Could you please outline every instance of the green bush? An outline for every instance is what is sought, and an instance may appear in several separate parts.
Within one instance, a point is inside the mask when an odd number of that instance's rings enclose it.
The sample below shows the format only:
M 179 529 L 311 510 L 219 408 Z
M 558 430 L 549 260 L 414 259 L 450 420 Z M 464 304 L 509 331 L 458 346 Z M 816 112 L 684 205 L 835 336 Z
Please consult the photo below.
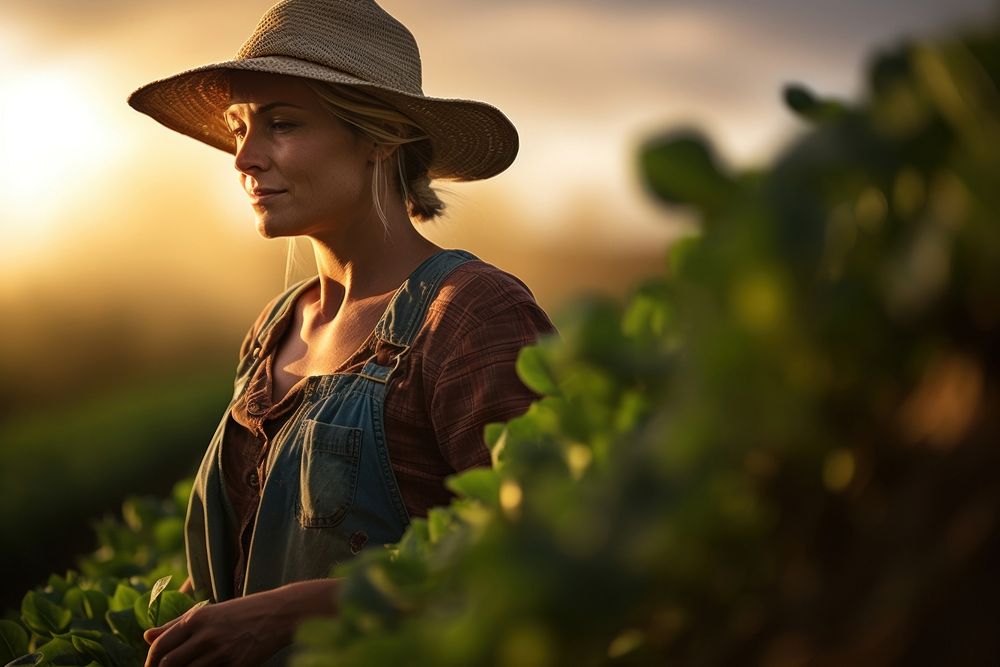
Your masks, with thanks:
M 108 518 L 95 523 L 100 545 L 97 551 L 78 560 L 80 572 L 70 570 L 65 577 L 53 574 L 45 585 L 27 593 L 23 599 L 19 614 L 11 612 L 0 623 L 0 662 L 33 665 L 110 665 L 116 667 L 138 667 L 144 663 L 148 647 L 142 637 L 144 631 L 178 617 L 197 603 L 192 597 L 175 590 L 186 577 L 183 543 L 183 518 L 192 484 L 189 480 L 178 483 L 170 499 L 132 498 L 123 504 L 123 522 Z
M 488 430 L 496 467 L 459 474 L 449 482 L 461 499 L 415 522 L 396 549 L 369 554 L 346 569 L 338 619 L 310 621 L 300 629 L 298 667 L 399 664 L 435 665 L 758 664 L 996 664 L 1000 549 L 998 365 L 1000 330 L 1000 33 L 995 29 L 959 40 L 906 45 L 877 59 L 870 70 L 868 99 L 857 106 L 821 99 L 799 86 L 786 90 L 788 104 L 814 126 L 767 170 L 727 172 L 706 141 L 694 132 L 672 133 L 648 142 L 639 158 L 648 190 L 668 204 L 695 207 L 701 216 L 702 234 L 673 248 L 666 276 L 642 286 L 625 305 L 599 301 L 582 304 L 558 339 L 522 353 L 518 367 L 525 381 L 544 396 L 524 417 Z

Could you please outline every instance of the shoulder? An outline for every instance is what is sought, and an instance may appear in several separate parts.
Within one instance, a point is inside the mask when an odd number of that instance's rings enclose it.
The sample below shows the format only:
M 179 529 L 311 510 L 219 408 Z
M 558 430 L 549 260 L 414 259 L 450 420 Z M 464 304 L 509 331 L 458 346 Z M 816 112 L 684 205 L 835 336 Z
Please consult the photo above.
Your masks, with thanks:
M 480 260 L 472 260 L 459 266 L 443 281 L 437 294 L 430 304 L 423 324 L 414 341 L 413 349 L 423 357 L 430 371 L 452 363 L 466 364 L 469 359 L 497 362 L 501 357 L 512 363 L 521 347 L 535 343 L 542 336 L 555 332 L 555 327 L 523 281 L 509 273 Z
M 436 296 L 429 306 L 427 319 L 437 325 L 460 330 L 468 330 L 498 318 L 510 317 L 536 319 L 545 328 L 552 328 L 551 322 L 525 283 L 515 276 L 486 262 L 476 259 L 461 264 L 444 279 Z

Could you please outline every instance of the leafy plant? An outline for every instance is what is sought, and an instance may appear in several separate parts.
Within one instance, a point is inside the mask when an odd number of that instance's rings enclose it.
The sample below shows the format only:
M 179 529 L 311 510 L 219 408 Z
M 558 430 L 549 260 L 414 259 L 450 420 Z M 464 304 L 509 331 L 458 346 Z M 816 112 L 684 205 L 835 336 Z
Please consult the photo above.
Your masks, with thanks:
M 183 550 L 183 516 L 191 486 L 190 479 L 176 484 L 171 499 L 131 498 L 123 504 L 123 522 L 107 518 L 95 524 L 100 545 L 96 552 L 78 559 L 82 574 L 71 570 L 63 577 L 53 574 L 45 585 L 27 593 L 23 598 L 19 614 L 8 613 L 8 618 L 0 622 L 0 663 L 35 665 L 109 665 L 127 667 L 143 665 L 148 647 L 142 637 L 146 629 L 161 625 L 183 614 L 196 604 L 193 598 L 170 587 L 171 581 L 183 581 L 186 577 Z
M 859 105 L 820 99 L 799 85 L 786 90 L 787 103 L 813 126 L 768 169 L 740 173 L 727 170 L 703 136 L 686 130 L 650 140 L 639 155 L 644 180 L 653 197 L 700 212 L 702 233 L 672 248 L 665 275 L 639 288 L 626 304 L 595 300 L 582 303 L 563 327 L 563 337 L 522 352 L 518 369 L 525 383 L 544 396 L 523 417 L 486 430 L 496 466 L 450 479 L 460 499 L 415 521 L 399 545 L 344 567 L 339 618 L 311 621 L 300 629 L 298 667 L 319 665 L 872 664 L 995 664 L 999 654 L 996 562 L 1000 562 L 1000 489 L 991 478 L 1000 465 L 1000 334 L 1000 92 L 1000 31 L 996 26 L 960 40 L 909 44 L 877 58 L 871 68 L 869 97 Z

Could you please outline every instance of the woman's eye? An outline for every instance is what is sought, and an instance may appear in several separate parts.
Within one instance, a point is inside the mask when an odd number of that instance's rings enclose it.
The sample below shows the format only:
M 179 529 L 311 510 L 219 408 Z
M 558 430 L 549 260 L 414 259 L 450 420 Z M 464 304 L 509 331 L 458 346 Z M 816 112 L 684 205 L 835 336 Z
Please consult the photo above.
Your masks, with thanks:
M 271 129 L 275 131 L 281 132 L 290 130 L 295 126 L 293 123 L 285 121 L 273 121 L 271 124 Z

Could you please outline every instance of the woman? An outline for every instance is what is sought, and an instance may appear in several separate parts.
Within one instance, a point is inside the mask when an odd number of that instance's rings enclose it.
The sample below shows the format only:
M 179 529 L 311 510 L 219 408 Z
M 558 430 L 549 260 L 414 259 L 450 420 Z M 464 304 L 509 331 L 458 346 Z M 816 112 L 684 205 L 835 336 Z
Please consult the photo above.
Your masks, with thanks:
M 313 245 L 319 275 L 289 288 L 264 308 L 242 345 L 233 398 L 200 466 L 185 523 L 189 577 L 182 590 L 204 592 L 213 602 L 145 635 L 151 644 L 147 665 L 258 664 L 270 656 L 277 663 L 303 617 L 335 613 L 336 580 L 327 578 L 332 567 L 365 549 L 399 540 L 410 519 L 449 499 L 442 480 L 456 471 L 491 463 L 482 435 L 484 425 L 520 415 L 534 397 L 517 379 L 513 366 L 519 349 L 554 329 L 521 281 L 461 251 L 442 250 L 418 234 L 410 218 L 431 219 L 444 207 L 430 187 L 431 178 L 466 180 L 490 177 L 510 165 L 517 150 L 517 132 L 500 111 L 479 102 L 428 98 L 421 93 L 419 53 L 410 32 L 370 0 L 285 0 L 269 10 L 234 60 L 191 70 L 138 89 L 129 104 L 171 128 L 234 154 L 239 178 L 253 208 L 259 233 L 267 238 L 306 236 Z

